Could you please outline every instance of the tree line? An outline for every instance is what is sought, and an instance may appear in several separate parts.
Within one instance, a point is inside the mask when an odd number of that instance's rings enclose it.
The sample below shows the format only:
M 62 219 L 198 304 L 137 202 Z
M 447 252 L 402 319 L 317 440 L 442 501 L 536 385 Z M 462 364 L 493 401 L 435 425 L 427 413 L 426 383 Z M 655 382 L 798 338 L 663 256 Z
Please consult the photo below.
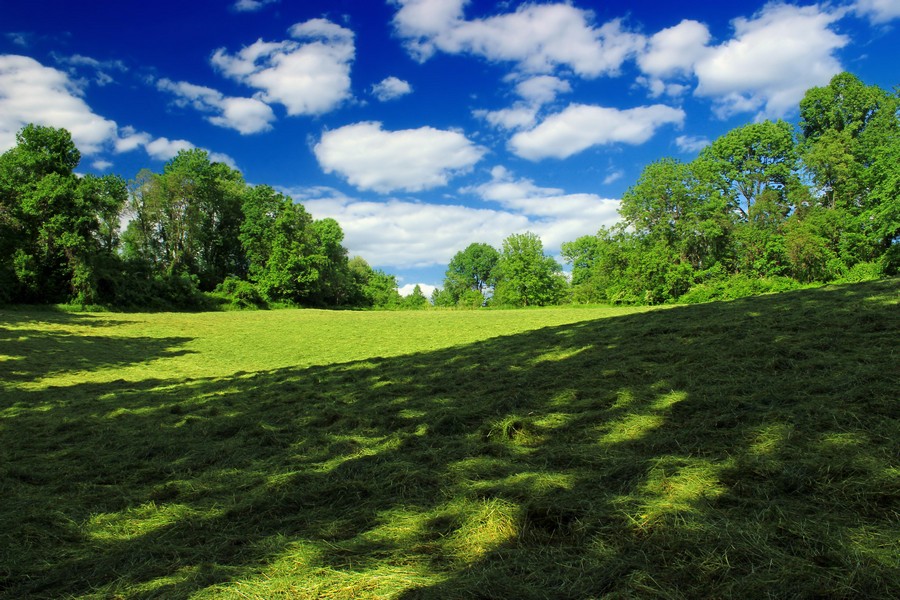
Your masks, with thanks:
M 503 305 L 555 304 L 560 302 L 654 304 L 676 301 L 698 301 L 789 289 L 814 282 L 851 281 L 896 275 L 900 262 L 900 99 L 876 86 L 867 86 L 849 72 L 836 75 L 827 86 L 809 89 L 801 102 L 799 129 L 784 121 L 763 121 L 735 128 L 711 143 L 689 164 L 667 157 L 646 166 L 637 182 L 622 196 L 619 223 L 562 245 L 562 256 L 571 266 L 571 280 L 566 284 L 560 275 L 560 266 L 542 252 L 539 239 L 531 233 L 508 237 L 499 251 L 485 244 L 474 244 L 457 254 L 448 266 L 443 287 L 432 296 L 436 305 L 479 306 L 485 302 Z
M 529 232 L 509 235 L 500 249 L 478 242 L 457 253 L 447 267 L 444 284 L 430 296 L 434 306 L 535 306 L 564 303 L 657 303 L 713 299 L 787 289 L 814 282 L 869 279 L 897 274 L 900 262 L 900 97 L 842 72 L 826 86 L 809 89 L 801 102 L 799 127 L 780 120 L 756 122 L 732 130 L 711 143 L 690 163 L 667 157 L 646 166 L 637 182 L 621 198 L 619 223 L 562 245 L 562 256 L 572 269 L 568 278 L 559 263 L 544 252 L 539 236 Z M 144 308 L 205 308 L 212 300 L 240 307 L 282 305 L 328 307 L 426 308 L 430 303 L 418 286 L 408 298 L 398 296 L 396 277 L 371 267 L 360 257 L 348 258 L 340 225 L 333 219 L 316 220 L 298 203 L 267 185 L 249 186 L 238 172 L 198 149 L 181 151 L 157 173 L 144 169 L 130 182 L 118 176 L 75 175 L 80 156 L 67 130 L 28 124 L 17 134 L 17 145 L 0 156 L 0 303 L 69 303 Z
M 401 306 L 395 276 L 370 267 L 362 257 L 348 258 L 340 225 L 333 219 L 314 220 L 301 205 L 267 185 L 248 186 L 239 171 L 212 160 L 203 149 L 180 151 L 158 174 L 144 169 L 130 182 L 118 176 L 75 175 L 80 156 L 68 131 L 31 124 L 17 134 L 17 145 L 0 156 L 0 303 L 62 303 L 149 308 L 209 308 L 211 298 L 243 307 L 273 304 L 328 307 Z

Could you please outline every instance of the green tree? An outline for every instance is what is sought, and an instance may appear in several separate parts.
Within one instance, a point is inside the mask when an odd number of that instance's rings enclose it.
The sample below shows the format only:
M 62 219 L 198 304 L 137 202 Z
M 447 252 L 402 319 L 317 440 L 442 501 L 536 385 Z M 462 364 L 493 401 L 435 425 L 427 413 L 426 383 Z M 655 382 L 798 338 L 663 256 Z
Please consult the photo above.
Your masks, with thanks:
M 417 283 L 411 293 L 403 299 L 402 304 L 403 308 L 413 310 L 420 310 L 428 307 L 429 303 L 428 299 L 424 294 L 420 286 Z
M 23 302 L 54 302 L 72 299 L 82 302 L 94 302 L 95 296 L 94 256 L 102 249 L 101 222 L 105 219 L 109 227 L 115 220 L 112 216 L 122 199 L 117 190 L 117 182 L 112 178 L 77 177 L 73 172 L 80 160 L 80 155 L 67 130 L 28 124 L 16 134 L 17 145 L 0 156 L 0 229 L 3 239 L 0 243 L 0 279 L 7 299 Z
M 801 102 L 801 144 L 804 162 L 821 196 L 821 203 L 831 209 L 841 211 L 840 255 L 848 267 L 857 262 L 873 260 L 885 253 L 896 243 L 900 230 L 898 187 L 900 176 L 900 163 L 897 159 L 900 130 L 900 99 L 876 86 L 867 86 L 850 73 L 841 73 L 833 78 L 827 86 L 810 88 Z
M 503 241 L 503 248 L 496 266 L 496 282 L 492 302 L 499 305 L 526 306 L 537 306 L 557 304 L 564 299 L 567 283 L 563 275 L 561 266 L 551 257 L 544 255 L 542 242 L 538 236 L 530 231 L 522 234 L 512 234 Z
M 356 256 L 350 259 L 348 266 L 360 295 L 360 301 L 353 303 L 357 305 L 378 308 L 397 308 L 401 306 L 402 300 L 397 288 L 397 281 L 395 276 L 386 273 L 379 269 L 374 269 L 361 257 Z
M 464 304 L 471 304 L 473 295 L 466 292 L 477 292 L 483 298 L 493 282 L 494 272 L 500 256 L 499 252 L 490 245 L 482 243 L 472 243 L 464 250 L 456 253 L 450 262 L 445 274 L 444 289 L 453 299 L 453 303 L 458 303 L 462 300 Z
M 776 122 L 765 121 L 736 128 L 723 135 L 702 151 L 698 160 L 709 163 L 712 169 L 706 172 L 714 174 L 721 192 L 731 201 L 731 207 L 743 222 L 750 221 L 754 203 L 766 192 L 776 195 L 780 203 L 788 203 L 788 190 L 798 179 L 798 159 L 792 126 L 780 120 Z

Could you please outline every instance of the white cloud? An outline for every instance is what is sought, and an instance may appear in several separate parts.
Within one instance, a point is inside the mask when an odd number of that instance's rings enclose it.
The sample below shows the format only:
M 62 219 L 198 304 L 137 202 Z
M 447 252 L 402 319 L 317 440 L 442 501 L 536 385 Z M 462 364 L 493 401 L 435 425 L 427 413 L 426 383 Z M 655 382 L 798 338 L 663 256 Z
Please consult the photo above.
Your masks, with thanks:
M 531 103 L 538 106 L 550 103 L 554 101 L 559 93 L 566 93 L 571 91 L 571 85 L 566 81 L 554 76 L 548 75 L 542 75 L 529 78 L 519 82 L 516 86 L 516 91 L 522 98 Z
M 593 146 L 616 143 L 640 144 L 647 141 L 659 127 L 669 124 L 679 126 L 684 122 L 685 114 L 683 110 L 659 104 L 623 110 L 580 104 L 572 104 L 563 111 L 549 117 L 532 130 L 520 132 L 514 135 L 509 142 L 510 149 L 519 156 L 531 160 L 538 160 L 549 157 L 566 158 Z
M 545 4 L 521 3 L 514 12 L 478 19 L 466 20 L 464 14 L 465 0 L 393 0 L 399 8 L 392 22 L 398 35 L 403 38 L 410 53 L 423 62 L 439 50 L 451 54 L 466 53 L 481 56 L 491 61 L 515 63 L 520 71 L 532 73 L 550 73 L 559 68 L 567 69 L 584 78 L 616 73 L 624 61 L 640 48 L 641 36 L 623 30 L 620 20 L 613 20 L 599 27 L 592 26 L 593 14 L 565 3 Z
M 900 18 L 900 1 L 896 0 L 857 0 L 853 6 L 854 12 L 860 15 L 868 17 L 873 23 L 878 24 L 885 23 L 892 20 Z
M 601 225 L 610 225 L 619 219 L 618 211 L 619 201 L 585 193 L 565 193 L 563 189 L 539 187 L 528 178 L 516 178 L 504 167 L 498 166 L 491 169 L 491 181 L 480 185 L 467 188 L 461 191 L 475 194 L 486 202 L 495 202 L 511 212 L 525 216 L 529 222 L 528 229 L 540 235 L 547 250 L 552 253 L 558 252 L 562 243 L 573 240 L 582 235 L 595 232 Z M 509 231 L 503 237 L 514 232 Z
M 391 76 L 372 86 L 372 94 L 379 100 L 383 102 L 399 98 L 412 92 L 412 87 L 408 82 L 393 76 Z
M 257 12 L 267 5 L 275 3 L 281 0 L 237 0 L 233 6 L 233 10 L 240 12 Z
M 709 139 L 703 136 L 693 136 L 683 135 L 675 138 L 676 145 L 681 152 L 686 153 L 693 153 L 698 152 L 707 146 L 711 143 Z
M 518 130 L 531 128 L 536 124 L 537 120 L 538 109 L 534 106 L 524 103 L 515 103 L 512 107 L 493 111 L 483 110 L 476 110 L 472 113 L 477 117 L 482 118 L 494 127 L 507 130 Z
M 147 153 L 152 157 L 158 160 L 166 161 L 176 156 L 179 151 L 192 149 L 196 146 L 185 140 L 171 140 L 165 137 L 160 137 L 148 143 L 144 146 Z
M 104 171 L 108 169 L 114 165 L 111 162 L 106 160 L 96 160 L 91 163 L 92 168 L 100 171 Z
M 670 77 L 674 75 L 686 75 L 692 72 L 694 64 L 710 51 L 708 44 L 711 38 L 709 30 L 704 24 L 691 20 L 683 20 L 677 25 L 660 31 L 649 38 L 645 49 L 638 57 L 638 64 L 644 73 L 657 77 Z
M 324 132 L 314 151 L 320 165 L 326 173 L 336 172 L 360 189 L 385 193 L 395 190 L 418 191 L 445 185 L 453 175 L 467 171 L 481 159 L 486 150 L 471 142 L 461 133 L 425 127 L 398 131 L 385 131 L 379 122 L 363 122 Z
M 96 115 L 81 97 L 81 91 L 64 72 L 43 65 L 30 57 L 14 55 L 1 55 L 0 60 L 0 140 L 0 152 L 15 146 L 15 134 L 28 123 L 64 128 L 68 130 L 80 151 L 86 155 L 96 154 L 107 144 L 116 138 L 117 126 L 115 122 Z
M 117 137 L 114 141 L 114 148 L 117 153 L 121 153 L 128 152 L 147 145 L 152 140 L 152 136 L 146 133 L 136 131 L 132 126 L 127 126 L 120 129 Z
M 268 105 L 254 98 L 227 97 L 214 89 L 185 82 L 176 82 L 163 78 L 157 82 L 158 89 L 175 94 L 178 106 L 190 106 L 201 112 L 210 113 L 206 118 L 211 124 L 236 130 L 242 134 L 250 134 L 270 130 L 275 119 L 274 113 Z
M 267 103 L 279 103 L 285 106 L 289 115 L 317 115 L 331 111 L 350 97 L 350 68 L 355 56 L 354 33 L 325 19 L 315 19 L 291 26 L 289 33 L 294 39 L 277 42 L 266 42 L 261 39 L 232 55 L 223 48 L 214 51 L 211 63 L 226 76 L 258 90 L 257 99 Z
M 419 268 L 447 264 L 453 255 L 473 242 L 480 242 L 498 246 L 508 233 L 528 230 L 529 224 L 527 217 L 500 210 L 483 209 L 451 204 L 431 204 L 395 199 L 380 202 L 364 201 L 340 195 L 330 190 L 315 189 L 311 190 L 284 190 L 296 199 L 317 219 L 331 217 L 339 222 L 345 234 L 345 244 L 352 255 L 360 255 L 375 268 Z
M 808 88 L 825 84 L 843 69 L 834 53 L 849 42 L 848 37 L 835 33 L 830 27 L 841 15 L 826 12 L 816 5 L 802 7 L 778 3 L 767 4 L 753 19 L 739 18 L 733 21 L 735 38 L 711 49 L 700 58 L 694 67 L 699 83 L 694 94 L 714 99 L 719 115 L 724 117 L 740 112 L 759 111 L 758 118 L 783 116 L 795 109 Z
M 181 150 L 190 150 L 198 147 L 188 141 L 181 139 L 175 140 L 171 140 L 165 137 L 160 137 L 143 145 L 146 151 L 152 158 L 162 161 L 167 161 L 175 157 Z M 215 152 L 202 148 L 201 149 L 207 152 L 211 161 L 223 163 L 234 169 L 238 169 L 237 165 L 233 158 L 226 154 Z
M 622 178 L 625 174 L 623 170 L 619 169 L 611 172 L 603 179 L 603 185 L 609 185 Z
M 558 94 L 572 91 L 568 82 L 557 77 L 548 75 L 540 75 L 527 78 L 518 82 L 515 87 L 515 92 L 523 99 L 514 103 L 511 107 L 492 111 L 482 109 L 474 110 L 472 115 L 484 119 L 495 128 L 513 131 L 533 128 L 537 123 L 538 115 L 543 105 L 553 102 Z

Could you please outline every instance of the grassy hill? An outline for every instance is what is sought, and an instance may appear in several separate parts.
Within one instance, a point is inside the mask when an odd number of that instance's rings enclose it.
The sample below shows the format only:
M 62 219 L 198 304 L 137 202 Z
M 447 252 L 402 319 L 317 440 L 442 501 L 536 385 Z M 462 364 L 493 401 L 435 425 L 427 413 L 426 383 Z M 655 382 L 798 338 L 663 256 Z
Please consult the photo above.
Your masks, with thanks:
M 0 311 L 0 598 L 118 598 L 494 598 L 899 597 L 900 571 L 900 279 L 660 310 L 586 309 L 479 312 L 335 313 L 292 311 L 182 315 L 99 315 Z

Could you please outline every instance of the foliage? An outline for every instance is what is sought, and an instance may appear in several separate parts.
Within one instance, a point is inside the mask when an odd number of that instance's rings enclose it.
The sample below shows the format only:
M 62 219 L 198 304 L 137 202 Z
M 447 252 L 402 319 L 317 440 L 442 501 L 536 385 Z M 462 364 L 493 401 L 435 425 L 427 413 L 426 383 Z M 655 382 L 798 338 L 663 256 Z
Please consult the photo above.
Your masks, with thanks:
M 482 243 L 472 243 L 464 250 L 457 253 L 451 260 L 446 271 L 443 289 L 448 296 L 447 300 L 441 299 L 440 301 L 449 305 L 471 306 L 476 305 L 480 306 L 484 301 L 484 296 L 493 286 L 495 278 L 495 272 L 500 256 L 499 252 L 490 245 Z M 477 292 L 481 297 L 480 301 L 470 292 Z
M 794 279 L 787 277 L 766 277 L 750 276 L 743 274 L 736 274 L 720 279 L 716 279 L 692 286 L 689 291 L 679 297 L 677 302 L 689 304 L 717 301 L 725 301 L 764 294 L 785 292 L 802 288 L 804 286 Z
M 893 280 L 659 310 L 624 308 L 442 312 L 260 311 L 241 313 L 75 314 L 34 310 L 0 311 L 0 437 L 0 567 L 3 596 L 11 598 L 203 597 L 300 598 L 588 598 L 699 597 L 891 598 L 900 586 L 896 396 L 899 281 Z
M 214 295 L 223 298 L 229 305 L 233 309 L 255 309 L 266 308 L 267 304 L 256 286 L 250 282 L 234 277 L 229 277 L 219 284 L 214 292 Z
M 561 267 L 553 258 L 544 255 L 542 242 L 538 236 L 530 231 L 522 234 L 512 234 L 503 241 L 503 247 L 494 270 L 495 286 L 492 303 L 496 305 L 525 306 L 542 306 L 560 303 L 564 298 L 566 283 L 561 273 Z
M 96 300 L 96 275 L 94 271 L 94 257 L 110 251 L 110 244 L 115 240 L 117 223 L 114 217 L 124 200 L 124 188 L 117 177 L 79 177 L 73 172 L 81 157 L 67 130 L 28 124 L 17 135 L 17 145 L 0 156 L 0 283 L 4 284 L 6 300 L 14 302 L 61 301 L 69 299 L 89 304 Z

